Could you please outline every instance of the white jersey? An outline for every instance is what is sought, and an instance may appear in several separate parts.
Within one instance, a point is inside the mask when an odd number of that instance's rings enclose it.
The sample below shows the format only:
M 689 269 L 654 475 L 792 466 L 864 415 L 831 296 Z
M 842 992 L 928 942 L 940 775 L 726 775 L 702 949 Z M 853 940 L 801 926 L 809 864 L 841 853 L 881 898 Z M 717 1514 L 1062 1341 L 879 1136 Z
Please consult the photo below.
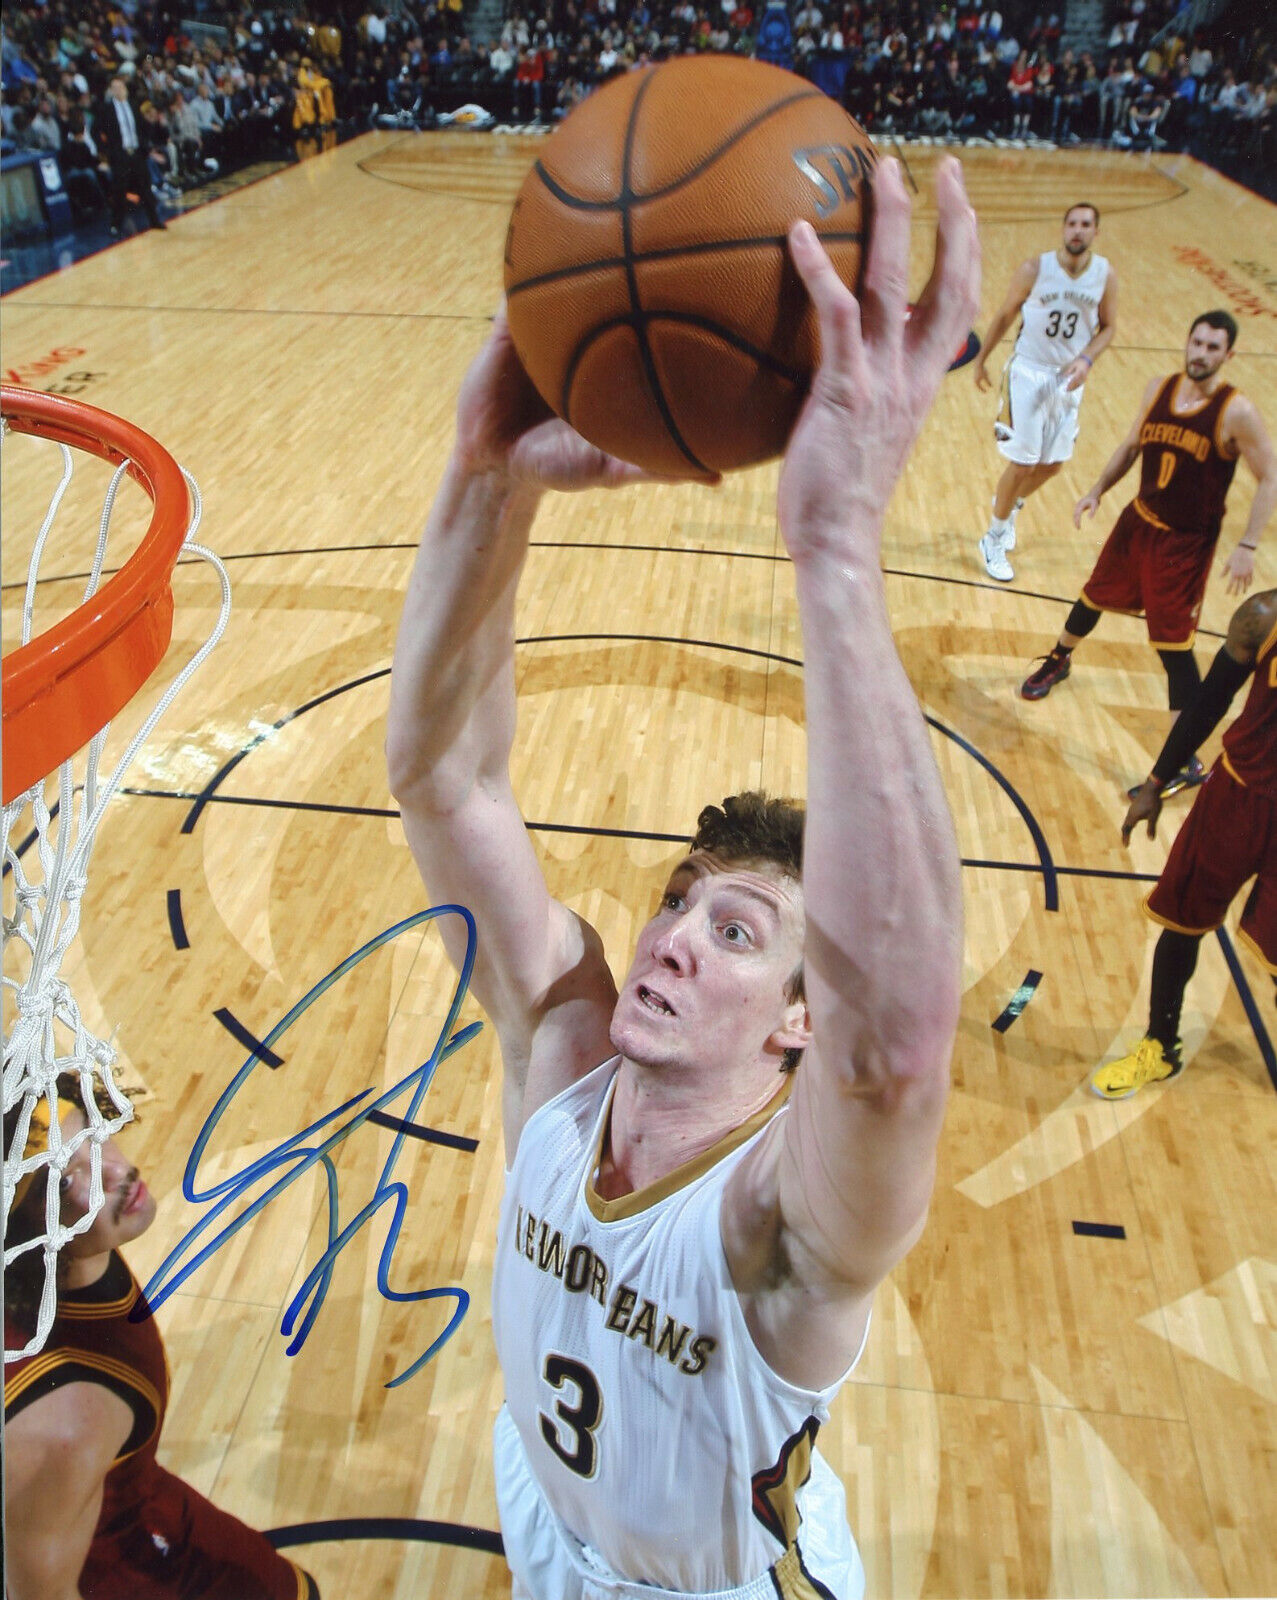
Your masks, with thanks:
M 1083 351 L 1099 326 L 1099 307 L 1108 279 L 1109 265 L 1106 258 L 1094 253 L 1084 273 L 1073 279 L 1060 265 L 1055 250 L 1041 254 L 1035 283 L 1021 310 L 1022 323 L 1014 348 L 1014 359 L 1045 367 L 1063 368 Z
M 811 1543 L 823 1514 L 806 1498 L 834 1476 L 812 1448 L 839 1382 L 819 1391 L 800 1388 L 774 1374 L 751 1341 L 719 1234 L 724 1184 L 773 1115 L 784 1115 L 788 1083 L 768 1107 L 718 1145 L 648 1189 L 607 1202 L 594 1189 L 619 1061 L 614 1057 L 537 1111 L 523 1129 L 502 1202 L 493 1285 L 493 1326 L 516 1449 L 552 1516 L 597 1569 L 637 1584 L 691 1594 L 732 1590 L 761 1582 L 767 1595 L 792 1592 L 772 1585 L 771 1570 L 800 1575 L 806 1566 L 805 1508 L 812 1510 Z M 839 1598 L 859 1592 L 863 1578 L 837 1480 L 843 1576 L 833 1577 Z M 503 1502 L 503 1526 L 517 1594 L 541 1591 L 519 1568 L 519 1530 L 507 1526 Z M 498 1494 L 525 1469 L 521 1459 L 511 1473 L 498 1464 Z

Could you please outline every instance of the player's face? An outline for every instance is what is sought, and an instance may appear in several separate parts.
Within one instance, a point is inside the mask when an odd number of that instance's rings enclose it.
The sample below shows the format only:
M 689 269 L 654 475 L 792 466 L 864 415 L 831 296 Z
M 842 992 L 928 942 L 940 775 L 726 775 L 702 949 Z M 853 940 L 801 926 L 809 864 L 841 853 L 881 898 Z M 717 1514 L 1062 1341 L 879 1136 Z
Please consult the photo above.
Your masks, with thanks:
M 1202 382 L 1212 377 L 1232 354 L 1225 331 L 1200 323 L 1190 333 L 1186 348 L 1185 361 L 1185 372 L 1193 381 Z
M 1097 230 L 1097 224 L 1094 212 L 1088 207 L 1075 207 L 1066 215 L 1063 231 L 1063 243 L 1065 251 L 1076 258 L 1091 249 Z
M 611 1044 L 629 1059 L 646 1066 L 735 1066 L 757 1060 L 781 1067 L 775 1037 L 802 1009 L 786 998 L 786 989 L 802 958 L 804 917 L 801 884 L 770 865 L 749 866 L 723 862 L 701 851 L 683 861 L 670 878 L 654 916 L 643 929 L 612 1019 Z
M 157 1204 L 139 1175 L 139 1171 L 110 1138 L 101 1147 L 101 1165 L 104 1205 L 90 1227 L 67 1243 L 63 1250 L 69 1260 L 83 1260 L 121 1247 L 144 1233 L 155 1219 Z M 72 1158 L 60 1179 L 62 1225 L 69 1226 L 85 1215 L 90 1207 L 91 1145 L 85 1141 Z M 60 1124 L 64 1141 L 85 1127 L 87 1119 L 81 1110 L 67 1111 Z

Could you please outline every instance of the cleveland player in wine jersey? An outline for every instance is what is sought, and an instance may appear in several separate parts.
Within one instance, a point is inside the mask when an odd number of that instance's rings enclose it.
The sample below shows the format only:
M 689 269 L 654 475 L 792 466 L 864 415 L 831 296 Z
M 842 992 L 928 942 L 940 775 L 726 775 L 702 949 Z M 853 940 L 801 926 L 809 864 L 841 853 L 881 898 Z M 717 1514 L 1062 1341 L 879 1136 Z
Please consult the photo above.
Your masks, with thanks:
M 1018 315 L 1021 323 L 1012 354 L 1004 370 L 1002 406 L 994 428 L 999 450 L 1008 462 L 995 488 L 992 520 L 978 547 L 989 575 L 1009 583 L 1015 575 L 1006 556 L 1015 545 L 1015 520 L 1024 501 L 1057 473 L 1074 452 L 1083 387 L 1096 359 L 1109 346 L 1116 329 L 1117 277 L 1108 261 L 1091 248 L 1099 228 L 1099 212 L 1091 203 L 1077 203 L 1065 214 L 1061 247 L 1026 261 L 1017 269 L 1003 303 L 989 327 L 973 369 L 977 389 L 991 387 L 986 364 L 989 355 Z
M 592 448 L 536 399 L 501 314 L 461 388 L 455 449 L 424 531 L 395 648 L 387 745 L 392 790 L 432 900 L 471 912 L 478 944 L 455 915 L 440 930 L 500 1039 L 507 1168 L 494 1262 L 493 1329 L 506 1389 L 494 1436 L 497 1501 L 515 1600 L 858 1599 L 865 1584 L 840 1480 L 816 1449 L 817 1434 L 866 1337 L 874 1288 L 922 1232 L 931 1191 L 961 989 L 961 872 L 953 831 L 921 712 L 892 642 L 881 573 L 880 534 L 887 501 L 978 297 L 978 239 L 956 161 L 944 160 L 936 177 L 940 233 L 931 280 L 906 322 L 910 206 L 897 163 L 884 159 L 873 175 L 874 226 L 859 307 L 806 222 L 792 228 L 787 246 L 819 319 L 821 363 L 786 450 L 777 505 L 802 621 L 807 741 L 807 807 L 750 793 L 702 809 L 692 843 L 670 861 L 619 987 L 596 929 L 551 895 L 516 800 L 509 769 L 516 725 L 515 600 L 542 491 L 634 483 L 642 475 Z M 703 761 L 690 730 L 668 754 L 674 770 Z M 634 761 L 627 733 L 615 763 Z
M 1178 1027 L 1184 992 L 1195 969 L 1201 937 L 1219 926 L 1230 903 L 1252 876 L 1254 881 L 1241 916 L 1239 935 L 1277 983 L 1277 589 L 1251 596 L 1233 615 L 1226 638 L 1196 696 L 1172 729 L 1147 779 L 1136 789 L 1122 827 L 1124 844 L 1142 821 L 1153 838 L 1166 785 L 1211 734 L 1248 677 L 1251 685 L 1240 715 L 1225 732 L 1222 749 L 1179 832 L 1158 883 L 1144 903 L 1147 914 L 1164 928 L 1154 952 L 1148 1032 L 1128 1055 L 1099 1069 L 1091 1078 L 1091 1089 L 1105 1099 L 1127 1098 L 1146 1085 L 1179 1075 L 1184 1065 Z
M 6 1362 L 3 1374 L 7 1600 L 318 1600 L 319 1590 L 307 1573 L 277 1553 L 264 1536 L 214 1505 L 156 1460 L 169 1396 L 169 1372 L 160 1334 L 120 1249 L 149 1229 L 156 1213 L 155 1199 L 114 1140 L 106 1140 L 100 1157 L 105 1204 L 88 1230 L 71 1238 L 59 1251 L 58 1306 L 49 1335 L 38 1353 Z M 33 1334 L 45 1274 L 39 1248 L 17 1255 L 5 1268 L 4 1338 L 6 1352 L 23 1350 Z M 45 1217 L 46 1168 L 19 1181 L 5 1229 L 6 1249 L 40 1235 Z M 59 1180 L 61 1221 L 70 1228 L 89 1208 L 90 1146 L 76 1149 Z M 87 1125 L 77 1078 L 59 1079 L 59 1126 L 64 1143 Z M 32 1114 L 24 1155 L 49 1146 L 49 1103 L 41 1100 Z M 19 1107 L 5 1118 L 6 1162 L 18 1130 Z
M 1167 672 L 1169 708 L 1177 714 L 1190 702 L 1201 681 L 1192 650 L 1201 605 L 1237 460 L 1243 458 L 1258 482 L 1245 528 L 1222 565 L 1230 593 L 1244 592 L 1252 582 L 1256 546 L 1277 502 L 1277 458 L 1255 405 L 1223 380 L 1222 370 L 1232 355 L 1238 327 L 1228 312 L 1216 310 L 1197 317 L 1190 328 L 1183 372 L 1150 381 L 1134 424 L 1092 488 L 1076 503 L 1074 522 L 1093 516 L 1103 495 L 1141 459 L 1139 494 L 1120 514 L 1054 648 L 1026 678 L 1019 691 L 1025 699 L 1039 700 L 1070 674 L 1073 648 L 1093 630 L 1103 610 L 1145 616 L 1149 637 Z M 1169 792 L 1201 777 L 1198 763 L 1168 785 Z

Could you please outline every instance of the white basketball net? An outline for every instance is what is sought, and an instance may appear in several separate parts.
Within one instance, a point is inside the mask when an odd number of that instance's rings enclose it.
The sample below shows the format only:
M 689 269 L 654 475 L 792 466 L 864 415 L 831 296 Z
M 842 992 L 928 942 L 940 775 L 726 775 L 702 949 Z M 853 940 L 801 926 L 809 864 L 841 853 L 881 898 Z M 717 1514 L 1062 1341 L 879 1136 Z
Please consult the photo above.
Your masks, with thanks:
M 103 728 L 84 750 L 3 809 L 2 852 L 7 885 L 4 924 L 4 974 L 3 1106 L 5 1115 L 21 1107 L 4 1159 L 3 1191 L 6 1226 L 20 1180 L 47 1169 L 43 1232 L 4 1252 L 5 1270 L 20 1254 L 43 1252 L 44 1283 L 36 1330 L 24 1348 L 4 1351 L 5 1363 L 41 1350 L 56 1314 L 57 1253 L 69 1239 L 88 1230 L 104 1206 L 100 1146 L 133 1117 L 133 1107 L 112 1076 L 116 1050 L 85 1027 L 72 991 L 59 974 L 61 964 L 79 929 L 80 907 L 96 832 L 124 774 L 177 694 L 221 638 L 230 613 L 230 584 L 218 556 L 193 541 L 203 512 L 198 486 L 183 468 L 193 510 L 180 553 L 202 557 L 213 566 L 221 587 L 220 611 L 212 632 L 175 678 L 134 736 L 113 770 L 103 779 L 99 766 L 109 727 Z M 70 448 L 62 444 L 63 475 L 54 493 L 31 555 L 23 609 L 21 643 L 30 642 L 35 592 L 45 544 L 74 469 Z M 90 1202 L 87 1212 L 67 1227 L 60 1216 L 61 1178 L 72 1158 L 87 1143 L 90 1154 Z M 127 461 L 114 471 L 105 498 L 93 565 L 84 596 L 88 601 L 99 587 L 117 491 L 128 467 Z M 59 1125 L 58 1077 L 74 1074 L 87 1126 L 65 1139 Z M 49 1148 L 25 1155 L 32 1113 L 43 1098 L 49 1115 Z M 56 780 L 59 795 L 52 809 L 47 802 L 47 789 Z

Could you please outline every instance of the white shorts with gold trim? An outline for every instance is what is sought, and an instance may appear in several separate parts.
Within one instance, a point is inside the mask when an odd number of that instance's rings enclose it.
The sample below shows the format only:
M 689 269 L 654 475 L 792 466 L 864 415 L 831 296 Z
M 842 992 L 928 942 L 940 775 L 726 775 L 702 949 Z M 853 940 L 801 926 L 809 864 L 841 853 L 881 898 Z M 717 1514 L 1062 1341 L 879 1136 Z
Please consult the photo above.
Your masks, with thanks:
M 1078 434 L 1079 412 L 1084 386 L 1069 392 L 1061 382 L 1059 368 L 1039 366 L 1012 355 L 1005 368 L 1002 381 L 1002 406 L 994 429 L 1000 453 L 1014 464 L 1027 466 L 1052 464 L 1070 460 Z
M 744 1587 L 694 1594 L 624 1580 L 563 1526 L 541 1493 L 508 1410 L 503 1405 L 494 1427 L 494 1459 L 497 1501 L 506 1556 L 513 1578 L 512 1600 L 864 1600 L 865 1580 L 861 1559 L 848 1527 L 844 1486 L 818 1452 L 813 1452 L 811 1477 L 798 1496 L 802 1519 L 799 1537 L 774 1566 Z

